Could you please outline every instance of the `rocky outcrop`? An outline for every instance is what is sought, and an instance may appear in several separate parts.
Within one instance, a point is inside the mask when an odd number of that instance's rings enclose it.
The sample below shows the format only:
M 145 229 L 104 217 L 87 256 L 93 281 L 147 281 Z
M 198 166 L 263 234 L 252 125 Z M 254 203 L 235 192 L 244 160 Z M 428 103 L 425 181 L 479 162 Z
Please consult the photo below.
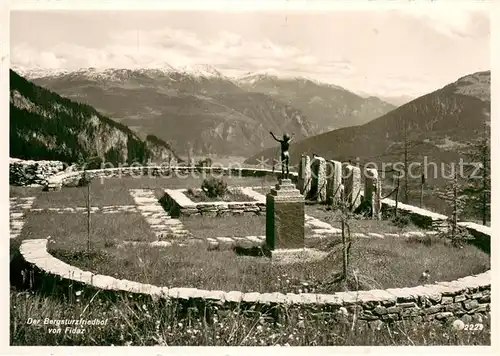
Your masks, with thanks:
M 178 160 L 177 156 L 168 143 L 150 134 L 144 141 L 128 127 L 105 116 L 90 106 L 60 96 L 46 89 L 37 86 L 10 70 L 10 136 L 9 147 L 11 156 L 23 159 L 50 160 L 57 160 L 69 163 L 78 162 L 84 160 L 92 160 L 94 169 L 103 163 L 107 166 L 117 167 L 121 164 L 144 164 L 150 160 L 163 161 L 167 157 Z

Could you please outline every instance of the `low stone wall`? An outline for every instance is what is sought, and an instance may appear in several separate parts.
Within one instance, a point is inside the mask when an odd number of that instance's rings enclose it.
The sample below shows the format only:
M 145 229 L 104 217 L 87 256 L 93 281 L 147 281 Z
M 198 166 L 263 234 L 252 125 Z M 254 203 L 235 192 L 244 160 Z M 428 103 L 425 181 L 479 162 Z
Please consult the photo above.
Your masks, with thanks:
M 427 229 L 432 229 L 436 230 L 446 228 L 448 217 L 444 215 L 414 206 L 400 203 L 398 203 L 398 214 L 408 216 L 415 225 Z M 465 227 L 474 238 L 474 239 L 471 243 L 487 253 L 490 253 L 491 247 L 491 227 L 486 226 L 470 222 L 459 222 L 458 225 Z M 392 215 L 395 207 L 395 201 L 390 199 L 384 199 L 382 202 L 383 213 Z
M 9 163 L 9 184 L 19 186 L 35 186 L 46 185 L 49 178 L 58 173 L 65 170 L 67 166 L 64 162 L 58 161 L 38 160 L 40 161 L 32 160 L 23 160 L 15 158 L 10 158 Z
M 60 190 L 64 186 L 70 187 L 71 186 L 78 186 L 82 177 L 83 177 L 83 172 L 79 171 L 72 171 L 68 172 L 61 172 L 52 176 L 47 179 L 47 182 L 44 187 L 45 190 Z
M 155 166 L 146 166 L 142 167 L 130 167 L 108 168 L 93 170 L 88 170 L 87 173 L 91 178 L 117 178 L 146 176 L 157 177 L 185 177 L 194 172 L 198 174 L 215 175 L 223 175 L 237 177 L 280 177 L 280 173 L 269 169 L 243 168 L 229 168 L 207 167 L 193 167 L 179 166 L 175 167 Z M 83 176 L 83 171 L 63 173 L 52 175 L 45 186 L 49 189 L 59 189 L 64 186 L 74 186 Z M 291 171 L 290 176 L 292 182 L 297 183 L 298 177 L 297 173 Z
M 214 217 L 232 215 L 232 216 L 251 215 L 262 215 L 266 213 L 266 206 L 265 201 L 250 201 L 250 196 L 248 202 L 202 202 L 196 203 L 192 201 L 184 194 L 187 190 L 185 189 L 178 189 L 174 190 L 170 189 L 165 189 L 165 194 L 161 201 L 161 203 L 167 212 L 174 218 L 182 217 L 201 216 L 207 216 Z
M 407 319 L 418 321 L 449 321 L 460 318 L 466 323 L 471 321 L 474 316 L 487 314 L 490 310 L 491 294 L 491 270 L 475 276 L 464 277 L 451 282 L 442 282 L 409 288 L 395 288 L 391 289 L 336 293 L 331 295 L 306 293 L 299 294 L 289 293 L 249 293 L 202 290 L 194 288 L 169 288 L 135 282 L 92 273 L 69 265 L 57 259 L 47 252 L 47 239 L 23 240 L 20 251 L 25 261 L 43 273 L 84 286 L 104 290 L 151 296 L 157 298 L 208 301 L 213 301 L 221 305 L 239 303 L 245 305 L 288 305 L 294 307 L 304 307 L 310 310 L 324 309 L 347 318 L 352 318 L 354 313 L 359 323 L 378 326 L 385 321 L 389 323 Z
M 473 244 L 482 250 L 489 254 L 491 250 L 491 228 L 487 226 L 482 225 L 470 222 L 459 222 L 458 225 L 465 227 L 468 231 L 475 239 L 473 242 Z
M 96 274 L 73 267 L 51 256 L 47 251 L 47 239 L 23 240 L 20 250 L 25 261 L 44 273 L 99 289 L 152 296 L 156 298 L 213 301 L 223 305 L 227 303 L 238 303 L 254 305 L 288 305 L 310 308 L 325 308 L 337 314 L 350 317 L 355 314 L 359 322 L 372 325 L 377 325 L 383 322 L 395 322 L 405 319 L 420 321 L 448 321 L 460 318 L 467 323 L 476 315 L 486 314 L 490 311 L 491 293 L 491 270 L 478 275 L 461 278 L 451 282 L 441 282 L 409 288 L 396 288 L 381 290 L 336 293 L 331 295 L 306 293 L 301 294 L 263 293 L 249 293 L 199 290 L 194 288 L 169 288 L 150 285 Z M 446 220 L 446 216 L 438 214 L 419 208 L 403 204 L 397 204 L 400 211 L 405 212 L 424 225 L 431 225 L 438 221 Z M 491 228 L 463 221 L 461 225 L 465 226 L 474 236 L 489 241 L 491 234 Z M 59 174 L 61 182 L 76 178 L 82 172 Z M 395 206 L 395 202 L 384 198 L 383 205 L 387 209 Z M 176 201 L 181 201 L 180 206 L 189 208 L 187 201 L 183 202 L 182 198 L 176 197 Z M 94 175 L 109 174 L 109 170 L 96 170 Z M 189 171 L 191 167 L 182 167 L 179 171 Z M 267 169 L 258 174 L 270 173 Z M 117 175 L 125 173 L 122 169 Z
M 398 214 L 408 216 L 413 223 L 417 226 L 427 229 L 431 229 L 441 227 L 446 224 L 448 217 L 444 215 L 437 213 L 418 207 L 398 202 Z M 387 198 L 382 200 L 382 210 L 383 214 L 391 214 L 392 216 L 396 204 L 395 200 L 389 199 Z

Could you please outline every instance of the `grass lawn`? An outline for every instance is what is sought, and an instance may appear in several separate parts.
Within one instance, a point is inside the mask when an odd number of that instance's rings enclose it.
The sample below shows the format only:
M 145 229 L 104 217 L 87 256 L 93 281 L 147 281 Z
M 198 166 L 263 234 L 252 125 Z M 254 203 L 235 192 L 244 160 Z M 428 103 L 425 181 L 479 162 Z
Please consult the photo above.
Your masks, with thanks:
M 28 239 L 47 238 L 49 235 L 54 242 L 50 245 L 54 248 L 65 250 L 85 250 L 87 245 L 87 215 L 79 213 L 67 213 L 61 214 L 49 212 L 32 212 L 27 214 L 25 225 L 18 239 Z M 97 249 L 104 249 L 106 242 L 129 240 L 142 241 L 152 241 L 156 239 L 151 231 L 149 226 L 141 214 L 132 212 L 121 212 L 113 214 L 100 214 L 102 213 L 91 214 L 91 242 L 93 247 Z
M 403 233 L 409 231 L 427 231 L 410 223 L 409 225 L 402 227 L 395 226 L 390 220 L 377 220 L 361 218 L 363 219 L 354 219 L 354 218 L 349 221 L 350 228 L 352 233 Z M 326 222 L 337 228 L 341 228 L 340 215 L 337 210 L 327 210 L 325 205 L 305 205 L 305 214 L 309 215 Z
M 191 187 L 200 189 L 203 179 L 202 175 L 198 178 L 188 177 L 184 179 L 179 177 L 144 177 L 134 177 L 94 179 L 91 184 L 91 206 L 98 206 L 123 205 L 133 205 L 134 201 L 128 189 L 150 189 L 155 190 L 158 197 L 162 197 L 162 189 L 177 189 Z M 74 206 L 86 206 L 87 187 L 65 187 L 60 191 L 43 192 L 41 188 L 25 188 L 10 186 L 10 192 L 11 196 L 37 196 L 33 208 L 63 207 Z M 250 186 L 269 185 L 268 179 L 273 179 L 268 177 L 259 178 L 249 177 L 225 177 L 224 179 L 229 186 Z M 252 201 L 247 196 L 246 201 Z
M 117 178 L 96 179 L 93 183 L 102 184 L 106 187 L 110 187 L 116 185 L 120 182 L 127 186 L 128 189 L 138 189 L 142 188 L 147 189 L 154 189 L 159 188 L 164 189 L 201 188 L 202 180 L 208 177 L 201 174 L 197 176 L 177 177 L 149 177 L 145 176 Z M 271 177 L 252 177 L 224 176 L 223 179 L 229 187 L 232 186 L 268 186 L 276 180 Z
M 10 298 L 10 345 L 73 345 L 104 346 L 108 345 L 231 346 L 287 345 L 296 346 L 337 345 L 490 345 L 490 319 L 483 319 L 484 331 L 456 331 L 447 326 L 408 322 L 402 325 L 385 326 L 380 330 L 364 330 L 337 322 L 329 313 L 281 310 L 287 317 L 278 323 L 261 311 L 246 313 L 238 309 L 226 310 L 220 307 L 181 313 L 182 306 L 176 302 L 165 304 L 128 298 L 113 301 L 104 293 L 93 294 L 85 290 L 81 295 L 44 295 L 11 287 Z M 51 237 L 54 242 L 49 244 L 49 252 L 68 263 L 86 270 L 120 278 L 169 287 L 191 287 L 216 290 L 267 291 L 332 293 L 343 288 L 335 283 L 326 283 L 342 266 L 338 240 L 322 248 L 331 252 L 324 260 L 310 262 L 298 261 L 292 264 L 277 264 L 264 257 L 237 256 L 233 251 L 209 251 L 201 245 L 164 248 L 141 246 L 120 247 L 113 243 L 125 240 L 150 241 L 156 239 L 141 213 L 91 214 L 93 251 L 87 253 L 87 218 L 85 214 L 73 213 L 27 212 L 25 225 L 19 238 L 11 241 L 11 259 L 21 240 Z M 461 249 L 455 248 L 434 237 L 403 239 L 387 237 L 383 239 L 355 239 L 350 256 L 351 269 L 358 274 L 361 289 L 416 286 L 422 283 L 419 278 L 423 270 L 430 269 L 431 282 L 452 280 L 468 275 L 480 273 L 490 268 L 490 256 L 469 244 Z M 104 179 L 102 186 L 99 180 L 92 182 L 93 206 L 132 204 L 128 188 L 184 188 L 197 185 L 175 178 L 145 178 Z M 242 216 L 223 218 L 183 218 L 184 225 L 195 235 L 205 237 L 265 235 L 265 216 Z M 35 207 L 85 206 L 84 188 L 65 188 L 60 192 L 42 192 L 40 188 L 26 188 L 10 187 L 11 196 L 37 196 Z M 106 326 L 87 326 L 84 335 L 60 333 L 48 333 L 47 326 L 35 327 L 26 323 L 27 319 L 81 319 L 109 319 Z M 389 222 L 352 220 L 351 232 L 402 232 Z M 337 226 L 333 212 L 322 211 L 320 206 L 306 206 L 306 213 Z M 240 180 L 228 181 L 229 185 L 258 186 L 261 178 L 245 178 Z M 203 315 L 210 315 L 208 323 Z
M 279 264 L 263 257 L 238 256 L 232 251 L 207 251 L 205 246 L 196 245 L 187 247 L 154 248 L 143 246 L 110 249 L 99 251 L 85 259 L 75 258 L 52 247 L 50 252 L 70 264 L 99 273 L 161 286 L 176 287 L 188 287 L 218 290 L 238 290 L 246 292 L 297 292 L 307 284 L 307 290 L 324 293 L 330 293 L 342 290 L 338 284 L 329 282 L 336 273 L 341 271 L 342 261 L 339 246 L 329 246 L 330 254 L 322 260 L 304 262 L 299 260 L 295 263 L 287 264 Z M 489 269 L 490 263 L 489 255 L 472 246 L 466 246 L 462 249 L 454 248 L 435 238 L 415 239 L 409 240 L 397 238 L 373 239 L 362 239 L 356 239 L 351 249 L 350 267 L 356 271 L 360 282 L 360 289 L 382 289 L 394 287 L 410 287 L 422 284 L 420 277 L 425 268 L 430 270 L 432 281 L 449 281 L 462 277 L 483 272 Z
M 94 346 L 263 346 L 281 345 L 286 346 L 387 346 L 420 345 L 424 346 L 461 345 L 490 345 L 490 318 L 483 318 L 484 329 L 480 331 L 457 331 L 447 325 L 406 322 L 377 330 L 351 328 L 351 324 L 337 322 L 330 314 L 322 312 L 311 313 L 300 310 L 280 310 L 279 315 L 286 314 L 287 318 L 281 323 L 275 323 L 268 313 L 259 311 L 245 313 L 238 309 L 233 310 L 212 307 L 208 306 L 187 314 L 182 314 L 180 306 L 175 302 L 167 305 L 153 302 L 143 302 L 125 297 L 117 301 L 111 301 L 101 294 L 96 295 L 85 292 L 78 298 L 59 298 L 53 295 L 49 296 L 27 291 L 10 290 L 10 344 L 17 346 L 67 345 Z M 28 318 L 41 319 L 64 320 L 93 319 L 108 320 L 106 326 L 87 326 L 83 334 L 66 334 L 63 325 L 61 334 L 48 333 L 48 326 L 35 327 L 26 323 Z M 210 315 L 207 319 L 202 316 Z
M 239 216 L 209 217 L 192 217 L 180 218 L 186 228 L 196 237 L 200 238 L 231 237 L 254 236 L 265 235 L 265 215 L 253 215 L 249 216 Z
M 206 246 L 176 247 L 162 249 L 142 246 L 121 248 L 112 242 L 127 240 L 151 241 L 155 238 L 149 226 L 140 213 L 91 214 L 91 241 L 95 250 L 90 255 L 85 252 L 87 244 L 86 214 L 72 213 L 61 214 L 45 212 L 29 212 L 20 239 L 53 237 L 49 249 L 54 255 L 71 264 L 96 272 L 158 285 L 212 289 L 270 292 L 274 291 L 297 292 L 304 282 L 317 291 L 328 293 L 340 290 L 340 285 L 326 283 L 341 269 L 341 257 L 339 252 L 332 252 L 325 260 L 281 265 L 264 258 L 240 256 L 231 251 L 207 251 Z M 425 238 L 420 241 L 387 237 L 383 239 L 356 239 L 351 251 L 351 267 L 358 272 L 362 289 L 418 286 L 421 273 L 426 269 L 431 270 L 432 280 L 444 281 L 482 272 L 489 268 L 489 256 L 471 245 L 459 250 L 433 238 Z M 265 216 L 249 216 L 214 218 L 200 217 L 182 219 L 186 228 L 198 237 L 265 235 Z M 396 227 L 386 227 L 390 222 L 366 220 L 352 220 L 351 232 L 402 231 Z M 308 207 L 306 212 L 326 220 L 334 213 L 321 211 L 319 206 Z M 328 248 L 338 250 L 335 239 Z
M 42 188 L 40 187 L 28 187 L 12 186 L 13 185 L 9 186 L 9 196 L 12 197 L 27 197 L 38 196 L 40 193 Z
M 212 217 L 181 217 L 181 220 L 186 228 L 197 238 L 235 237 L 252 236 L 265 236 L 266 232 L 266 219 L 265 215 L 249 215 L 245 216 L 227 216 L 214 218 Z M 305 234 L 306 238 L 313 234 L 311 227 L 307 226 L 305 228 Z

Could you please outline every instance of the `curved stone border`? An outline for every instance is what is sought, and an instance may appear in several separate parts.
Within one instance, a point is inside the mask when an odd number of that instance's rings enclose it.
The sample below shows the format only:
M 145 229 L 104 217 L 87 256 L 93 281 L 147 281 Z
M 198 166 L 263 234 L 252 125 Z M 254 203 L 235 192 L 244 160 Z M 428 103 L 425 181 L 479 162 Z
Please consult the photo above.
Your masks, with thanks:
M 255 304 L 325 305 L 339 309 L 354 306 L 360 320 L 372 322 L 393 321 L 409 318 L 417 320 L 447 320 L 452 317 L 463 317 L 490 311 L 491 270 L 475 276 L 464 277 L 451 282 L 441 282 L 409 288 L 394 288 L 383 290 L 377 290 L 335 293 L 330 295 L 306 293 L 302 294 L 286 293 L 249 293 L 200 290 L 195 288 L 165 288 L 91 273 L 69 265 L 48 254 L 46 238 L 37 240 L 23 240 L 20 249 L 21 254 L 26 261 L 46 273 L 101 289 L 128 292 L 163 298 L 182 299 L 199 299 L 214 300 L 220 303 L 229 302 L 243 302 Z M 441 220 L 441 216 L 416 207 L 404 206 L 409 213 L 432 223 Z M 474 234 L 490 238 L 491 228 L 465 222 L 461 224 Z M 194 167 L 181 167 L 186 170 L 191 171 Z M 106 170 L 99 170 L 98 173 L 106 173 Z M 386 206 L 392 203 L 385 199 Z M 66 179 L 62 177 L 61 184 Z M 253 169 L 248 171 L 259 172 Z M 265 172 L 270 170 L 260 170 Z

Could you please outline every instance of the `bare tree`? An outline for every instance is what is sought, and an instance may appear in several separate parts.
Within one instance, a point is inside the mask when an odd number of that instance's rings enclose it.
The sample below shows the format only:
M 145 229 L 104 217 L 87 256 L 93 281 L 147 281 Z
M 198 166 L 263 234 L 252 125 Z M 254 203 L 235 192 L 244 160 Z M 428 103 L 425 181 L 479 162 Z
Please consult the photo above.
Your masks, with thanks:
M 421 174 L 421 178 L 420 195 L 420 204 L 419 204 L 421 208 L 423 208 L 424 192 L 426 181 L 426 176 L 424 172 L 422 172 Z
M 411 187 L 409 167 L 412 161 L 419 159 L 419 154 L 417 154 L 416 149 L 419 144 L 419 140 L 415 140 L 415 136 L 411 130 L 411 124 L 407 118 L 400 118 L 400 124 L 402 127 L 400 131 L 402 135 L 400 145 L 401 145 L 400 149 L 393 150 L 392 153 L 399 157 L 401 156 L 403 165 L 401 173 L 401 177 L 403 181 L 399 191 L 402 193 L 402 202 L 408 204 L 410 201 L 410 195 Z
M 89 253 L 91 250 L 91 188 L 90 190 L 91 182 L 91 178 L 88 173 L 88 169 L 91 164 L 101 159 L 97 155 L 86 159 L 80 158 L 79 165 L 81 167 L 83 167 L 83 174 L 81 182 L 81 185 L 87 187 L 86 201 L 87 215 L 87 249 Z M 103 237 L 106 239 L 106 236 Z
M 360 193 L 358 190 L 356 198 L 351 201 L 348 196 L 344 196 L 338 204 L 338 208 L 340 212 L 341 231 L 342 239 L 342 255 L 343 265 L 341 279 L 344 283 L 347 283 L 349 275 L 349 269 L 350 251 L 352 244 L 350 225 L 349 223 L 353 216 L 353 211 L 354 207 L 352 202 L 356 201 Z

